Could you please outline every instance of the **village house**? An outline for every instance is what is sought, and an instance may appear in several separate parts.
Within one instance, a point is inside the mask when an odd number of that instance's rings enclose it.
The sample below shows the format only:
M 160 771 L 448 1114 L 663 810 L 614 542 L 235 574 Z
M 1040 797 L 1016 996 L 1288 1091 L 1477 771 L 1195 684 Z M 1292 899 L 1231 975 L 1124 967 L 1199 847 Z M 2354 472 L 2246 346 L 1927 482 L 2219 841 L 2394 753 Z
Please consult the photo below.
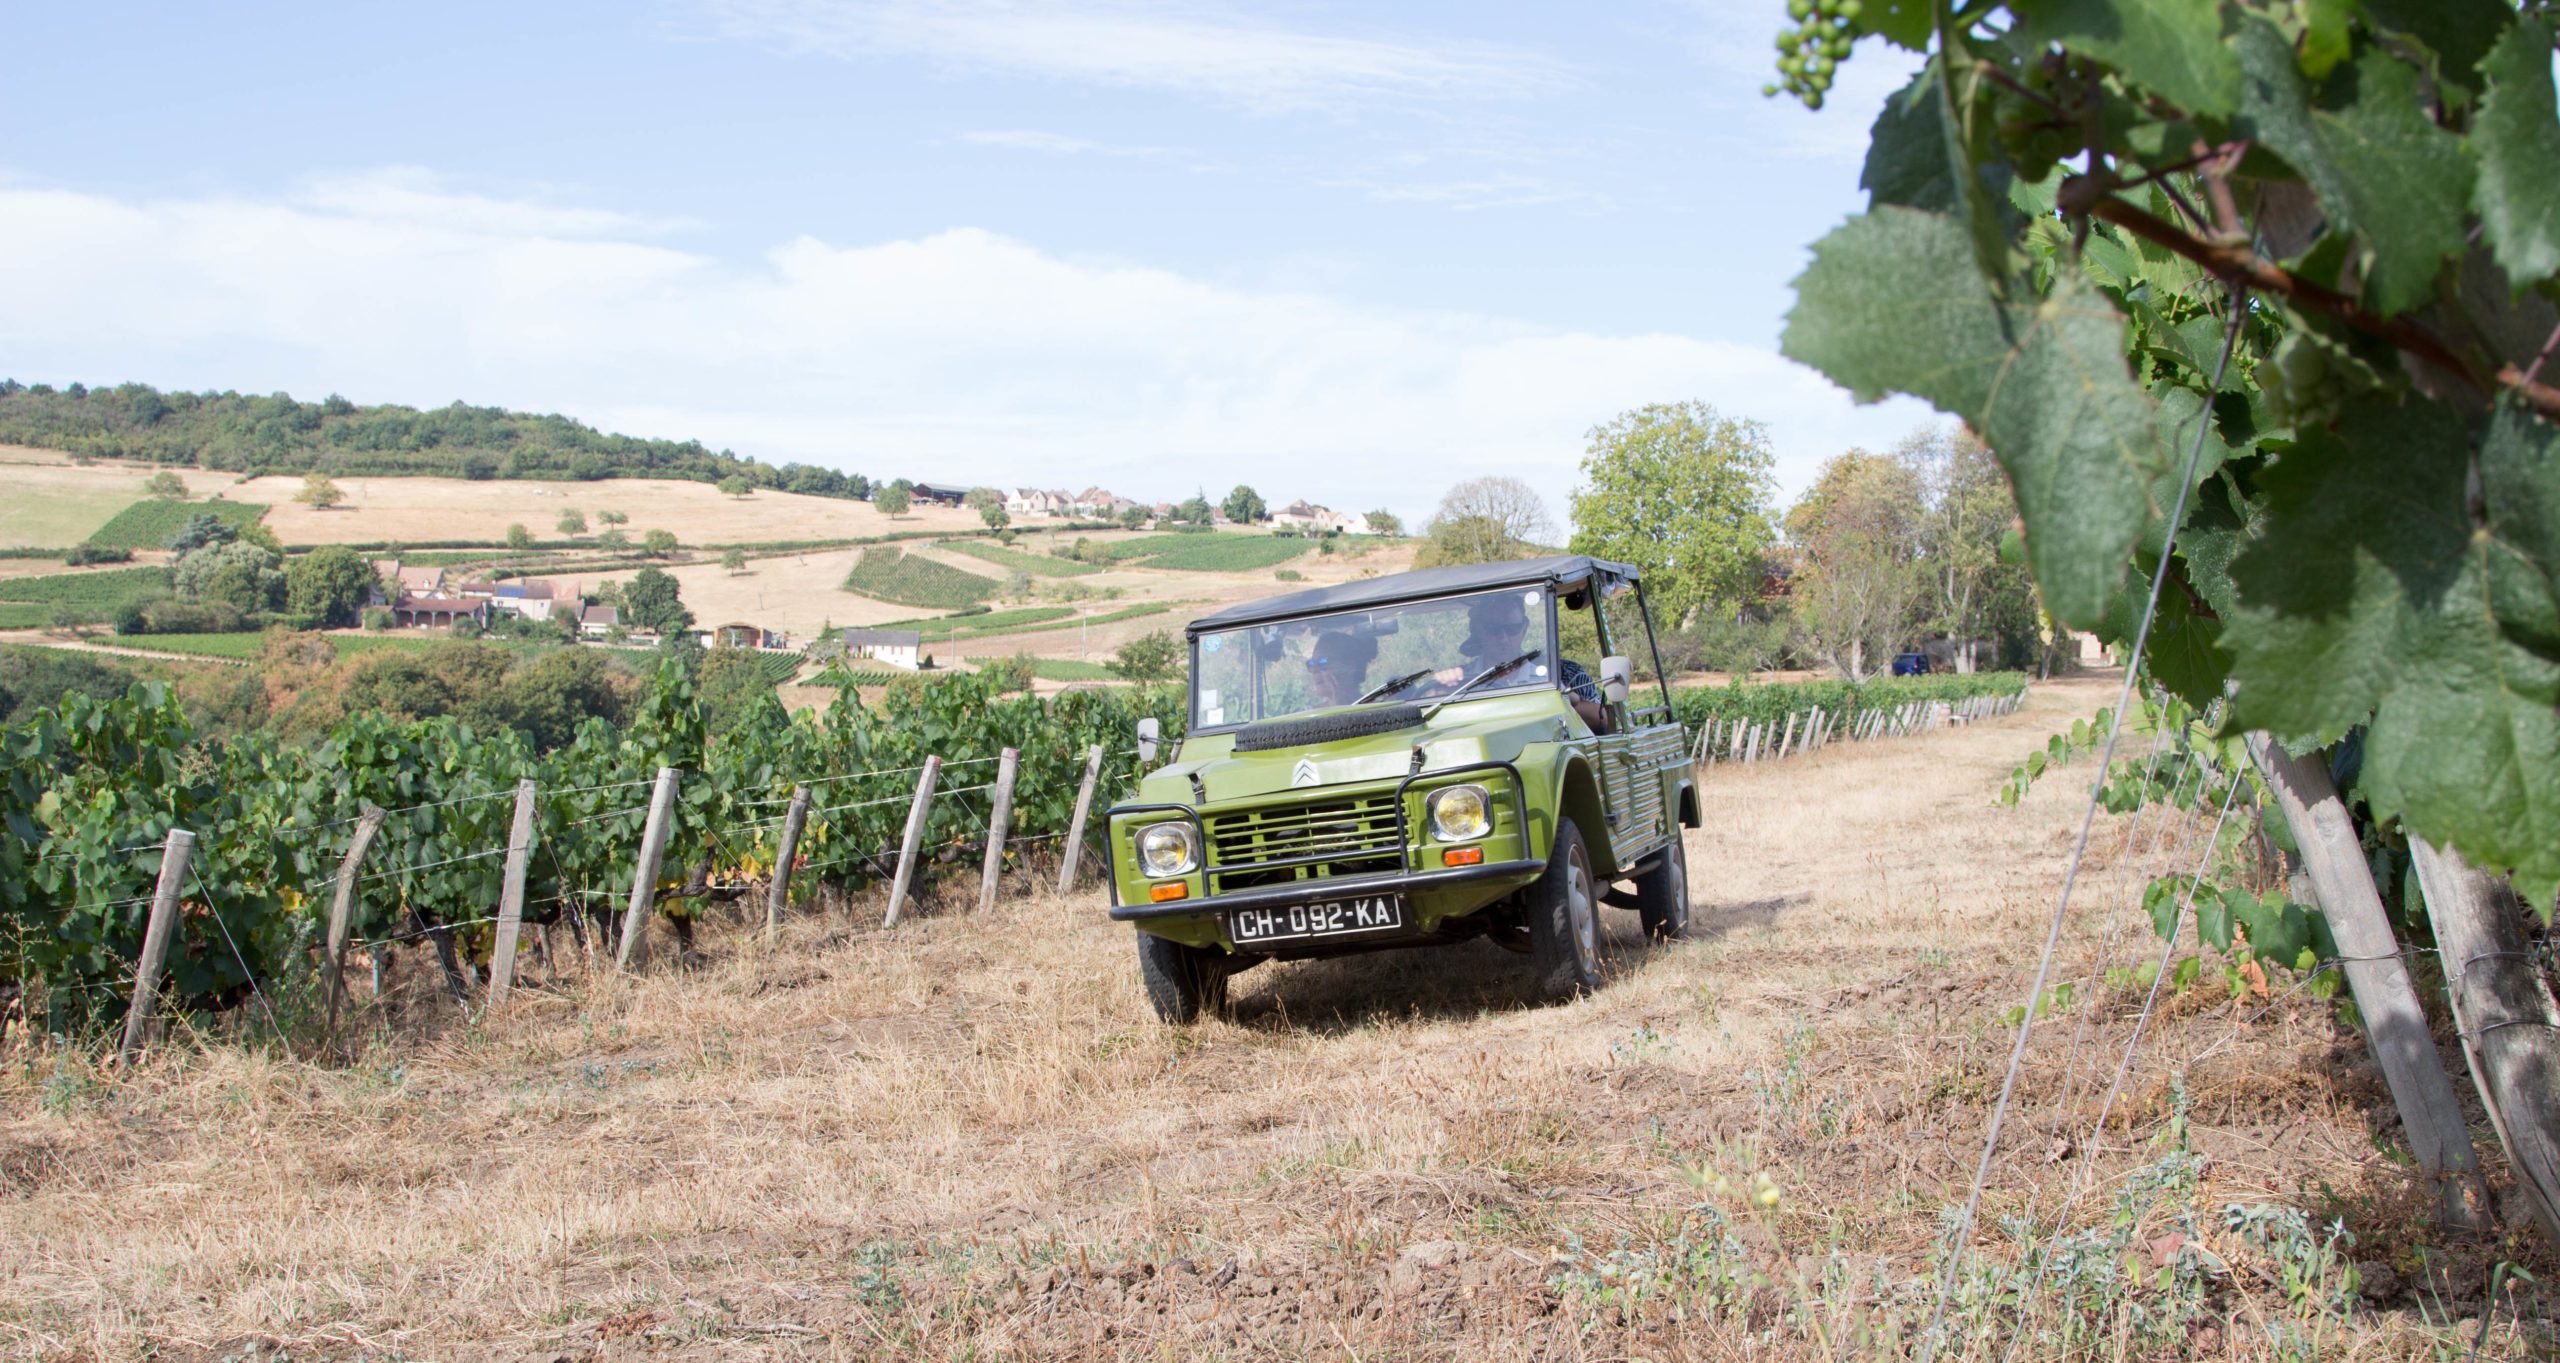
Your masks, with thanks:
M 1020 516 L 1041 515 L 1062 516 L 1070 513 L 1072 500 L 1064 491 L 1043 490 L 1034 488 L 1015 488 L 1007 494 L 1004 505 L 1009 514 Z
M 535 621 L 545 621 L 550 618 L 556 598 L 554 583 L 540 579 L 524 579 L 515 581 L 465 583 L 454 589 L 454 594 L 464 597 L 485 600 L 492 611 Z
M 445 593 L 417 594 L 403 592 L 391 604 L 394 624 L 401 627 L 428 628 L 449 628 L 459 621 L 468 620 L 477 625 L 485 625 L 489 616 L 489 600 Z
M 1290 527 L 1303 532 L 1369 534 L 1365 518 L 1335 511 L 1301 500 L 1271 513 L 1270 520 L 1275 526 Z
M 845 657 L 867 659 L 910 670 L 919 668 L 921 636 L 920 631 L 846 628 L 838 633 Z
M 911 496 L 913 500 L 954 507 L 962 506 L 970 489 L 964 486 L 922 483 L 916 483 L 911 486 Z
M 738 647 L 765 650 L 787 650 L 792 646 L 788 635 L 784 632 L 769 630 L 749 622 L 735 622 L 717 626 L 711 633 L 712 647 Z
M 618 607 L 601 604 L 591 604 L 583 607 L 578 616 L 578 634 L 584 638 L 603 638 L 620 625 Z

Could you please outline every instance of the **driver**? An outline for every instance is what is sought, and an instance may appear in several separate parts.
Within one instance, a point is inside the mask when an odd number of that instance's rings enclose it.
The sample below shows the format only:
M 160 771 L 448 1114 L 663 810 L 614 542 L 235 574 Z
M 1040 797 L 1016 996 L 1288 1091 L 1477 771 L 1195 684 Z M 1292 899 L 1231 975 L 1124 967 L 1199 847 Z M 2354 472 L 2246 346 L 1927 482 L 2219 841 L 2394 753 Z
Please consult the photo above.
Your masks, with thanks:
M 1318 636 L 1307 662 L 1316 703 L 1321 706 L 1344 706 L 1356 702 L 1366 689 L 1365 675 L 1377 652 L 1376 640 L 1342 632 L 1328 632 Z
M 1431 679 L 1445 688 L 1454 688 L 1482 669 L 1520 656 L 1527 651 L 1528 614 L 1520 594 L 1508 592 L 1476 600 L 1468 606 L 1471 634 L 1459 645 L 1459 653 L 1471 661 L 1465 666 L 1443 669 Z M 1594 733 L 1609 733 L 1613 726 L 1598 687 L 1586 670 L 1572 659 L 1556 659 L 1560 684 L 1570 702 Z

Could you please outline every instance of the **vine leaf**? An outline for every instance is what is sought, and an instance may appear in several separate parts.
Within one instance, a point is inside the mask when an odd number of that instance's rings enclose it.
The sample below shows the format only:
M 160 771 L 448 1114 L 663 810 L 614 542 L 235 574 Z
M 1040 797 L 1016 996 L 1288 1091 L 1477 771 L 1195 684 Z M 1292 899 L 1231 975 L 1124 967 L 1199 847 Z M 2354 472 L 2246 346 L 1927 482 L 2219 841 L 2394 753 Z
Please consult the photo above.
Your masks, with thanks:
M 2468 442 L 2460 420 L 2440 405 L 2372 398 L 2351 405 L 2334 432 L 2315 432 L 2258 478 L 2270 510 L 2262 534 L 2232 564 L 2242 603 L 2223 643 L 2234 654 L 2235 725 L 2315 738 L 2338 734 L 2370 717 L 2362 782 L 2377 816 L 2399 815 L 2419 835 L 2455 846 L 2482 864 L 2510 867 L 2529 901 L 2547 905 L 2560 885 L 2560 592 L 2547 567 L 2560 543 L 2560 433 L 2529 416 L 2503 408 L 2494 419 L 2479 458 L 2487 522 L 2475 529 L 2466 508 Z
M 1968 422 L 1988 440 L 2016 490 L 2036 579 L 2049 610 L 2076 628 L 2094 625 L 2117 590 L 2127 553 L 2153 511 L 2147 489 L 2162 472 L 2153 402 L 2127 372 L 2124 320 L 2092 285 L 2066 273 L 2047 299 L 2009 302 L 1997 298 L 1976 269 L 1966 228 L 1951 216 L 1888 206 L 1849 221 L 1815 245 L 1813 264 L 1795 282 L 1798 298 L 1781 345 L 1784 353 L 1825 373 L 1867 403 L 1893 392 L 1911 393 Z
M 2218 0 L 2018 0 L 2010 6 L 2018 21 L 2015 37 L 2040 47 L 2051 43 L 2094 55 L 2131 80 L 2195 114 L 2228 115 L 2238 106 L 2241 82 L 2239 65 L 2222 39 Z
M 2473 124 L 2472 141 L 2480 159 L 2475 201 L 2493 256 L 2515 286 L 2528 286 L 2560 270 L 2560 99 L 2556 99 L 2551 62 L 2552 32 L 2540 19 L 2521 19 L 2511 25 L 2481 67 L 2490 84 Z
M 2366 15 L 2378 26 L 2416 39 L 2442 60 L 2436 77 L 2466 92 L 2478 89 L 2474 71 L 2515 16 L 2514 8 L 2500 0 L 2360 0 Z
M 2418 71 L 2380 48 L 2370 49 L 2352 63 L 2342 63 L 2320 87 L 2316 104 L 2298 69 L 2292 46 L 2270 22 L 2254 16 L 2244 19 L 2235 43 L 2244 76 L 2242 115 L 2233 131 L 2271 147 L 2308 180 L 2334 224 L 2360 232 L 2373 252 L 2365 281 L 2368 305 L 2388 316 L 2425 299 L 2441 260 L 2464 245 L 2462 207 L 2471 201 L 2473 162 L 2461 139 L 2437 127 L 2421 108 Z

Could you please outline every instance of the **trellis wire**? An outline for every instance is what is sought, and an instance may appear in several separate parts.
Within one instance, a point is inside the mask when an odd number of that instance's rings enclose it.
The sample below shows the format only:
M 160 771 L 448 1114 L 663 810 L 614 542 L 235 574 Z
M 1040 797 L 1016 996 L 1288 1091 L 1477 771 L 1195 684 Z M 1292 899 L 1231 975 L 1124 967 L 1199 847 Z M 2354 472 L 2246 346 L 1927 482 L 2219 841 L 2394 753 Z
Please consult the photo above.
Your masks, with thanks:
M 1956 1276 L 1990 1172 L 2027 1047 L 2034 1032 L 2036 1001 L 2042 998 L 2099 805 L 2098 788 L 2094 784 L 2027 998 L 2027 1005 L 1967 1199 L 1949 1238 L 1949 1254 L 1922 1349 L 1922 1363 L 1933 1361 Z M 2212 411 L 2209 403 L 2198 412 L 2196 435 L 2184 464 L 2137 630 L 2124 664 L 2124 678 L 2101 755 L 2100 771 L 2111 770 L 2114 752 L 2171 564 L 2205 437 L 2211 431 Z M 2225 341 L 2208 391 L 2219 391 L 2237 341 L 2245 311 L 2245 292 L 2232 287 Z

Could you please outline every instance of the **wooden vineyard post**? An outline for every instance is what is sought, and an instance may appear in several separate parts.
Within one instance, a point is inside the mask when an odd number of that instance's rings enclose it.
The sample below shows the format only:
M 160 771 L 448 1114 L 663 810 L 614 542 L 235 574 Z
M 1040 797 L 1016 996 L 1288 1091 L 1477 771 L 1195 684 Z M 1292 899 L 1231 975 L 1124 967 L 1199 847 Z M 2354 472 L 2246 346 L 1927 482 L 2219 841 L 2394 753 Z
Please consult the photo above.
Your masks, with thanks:
M 2485 1224 L 2486 1190 L 2453 1087 L 2435 1047 L 2356 833 L 2324 763 L 2296 759 L 2263 730 L 2246 735 L 2251 755 L 2277 796 L 2334 937 L 2376 1060 L 2383 1070 L 2419 1168 L 2435 1185 L 2440 1222 L 2473 1230 Z
M 2548 1244 L 2560 1249 L 2560 1082 L 2560 1012 L 2524 931 L 2522 906 L 2497 878 L 2469 866 L 2455 853 L 2412 836 L 2408 845 L 2444 966 L 2455 1021 L 2475 1083 L 2535 1220 Z
M 1072 890 L 1080 865 L 1085 830 L 1104 752 L 1100 743 L 1090 747 L 1065 848 L 1058 892 L 1063 896 Z
M 178 903 L 196 837 L 191 832 L 173 829 L 168 832 L 141 953 L 137 965 L 119 1059 L 130 1062 L 139 1052 L 155 1010 L 159 977 L 165 965 L 170 939 L 174 932 Z
M 811 802 L 811 789 L 805 785 L 796 785 L 791 794 L 776 855 L 776 859 L 768 889 L 765 937 L 769 943 L 778 933 L 782 915 L 787 905 L 790 886 L 799 845 Z
M 353 902 L 363 860 L 387 813 L 368 802 L 362 809 L 337 875 L 326 940 L 326 1020 L 324 1038 L 332 1039 L 344 993 L 343 958 L 349 934 Z
M 990 912 L 995 905 L 1003 863 L 1003 851 L 1009 831 L 1013 790 L 1018 770 L 1019 751 L 1010 747 L 1002 749 L 992 792 L 987 845 L 983 861 L 978 906 L 981 913 Z
M 941 760 L 938 756 L 929 756 L 924 764 L 905 827 L 891 894 L 883 924 L 884 929 L 894 927 L 898 922 L 911 885 L 923 835 L 927 824 Z
M 631 970 L 645 963 L 648 955 L 647 939 L 649 919 L 654 907 L 656 879 L 672 819 L 672 807 L 677 794 L 679 773 L 675 767 L 661 767 L 657 774 L 623 926 L 616 962 L 619 969 Z
M 529 778 L 518 782 L 509 842 L 504 867 L 501 902 L 492 949 L 487 1005 L 491 1009 L 503 1004 L 510 992 L 522 919 L 524 893 L 536 807 L 537 783 Z
M 1798 715 L 1792 711 L 1788 715 L 1783 737 L 1778 746 L 1776 756 L 1781 759 L 1789 755 L 1793 748 L 1794 744 Z

